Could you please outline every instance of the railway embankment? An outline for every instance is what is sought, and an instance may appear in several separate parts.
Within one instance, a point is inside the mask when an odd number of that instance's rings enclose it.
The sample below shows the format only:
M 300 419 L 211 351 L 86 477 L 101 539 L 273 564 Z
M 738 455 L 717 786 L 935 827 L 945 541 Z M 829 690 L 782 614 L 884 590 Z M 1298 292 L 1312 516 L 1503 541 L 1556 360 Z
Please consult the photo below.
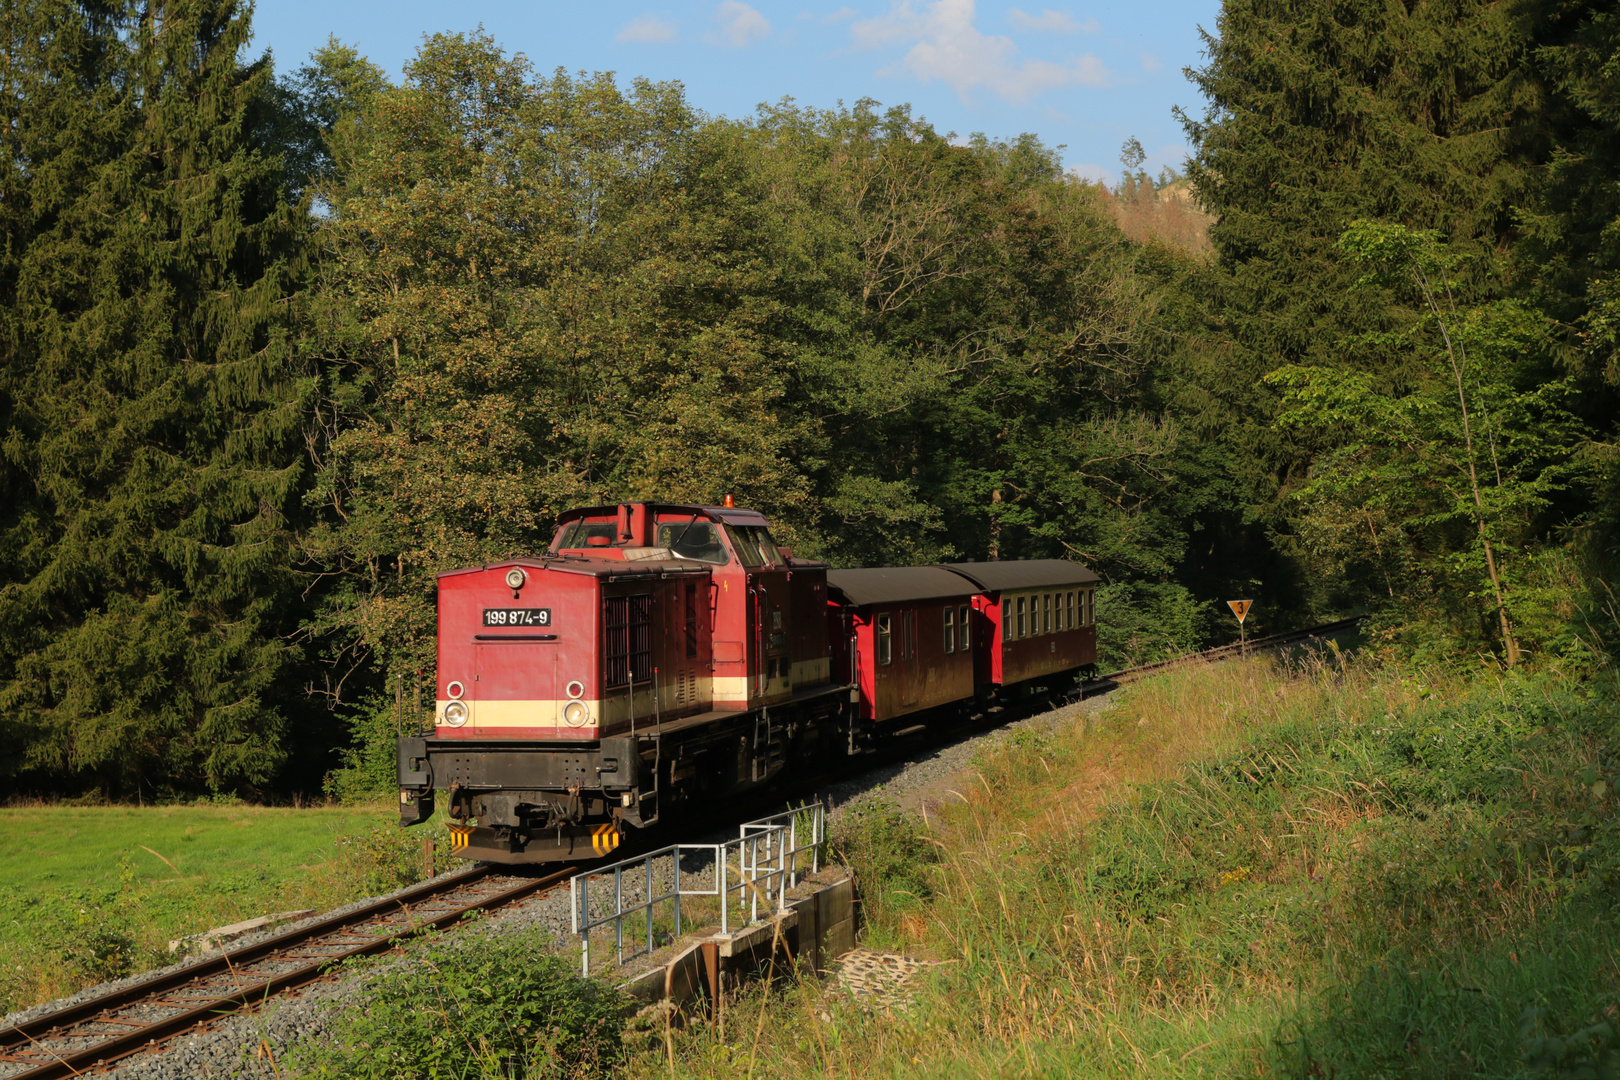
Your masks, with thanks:
M 1620 837 L 1613 786 L 1620 780 L 1620 744 L 1614 695 L 1558 673 L 1507 677 L 1355 666 L 1333 656 L 1293 669 L 1268 658 L 1172 671 L 1122 689 L 1106 710 L 1077 708 L 982 744 L 970 765 L 909 812 L 881 794 L 849 803 L 833 835 L 856 875 L 866 953 L 910 958 L 903 996 L 853 995 L 841 980 L 780 980 L 732 1004 L 724 1030 L 699 1015 L 667 1046 L 632 1060 L 628 1071 L 643 1076 L 1213 1076 L 1256 1075 L 1573 1076 L 1614 1066 L 1620 1028 Z

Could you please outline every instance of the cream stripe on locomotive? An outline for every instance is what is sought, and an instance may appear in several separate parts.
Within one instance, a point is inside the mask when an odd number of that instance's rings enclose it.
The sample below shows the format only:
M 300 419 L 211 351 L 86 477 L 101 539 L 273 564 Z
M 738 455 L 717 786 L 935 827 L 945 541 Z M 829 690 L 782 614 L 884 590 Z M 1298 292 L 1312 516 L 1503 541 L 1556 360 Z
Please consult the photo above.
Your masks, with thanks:
M 579 724 L 568 724 L 565 712 L 570 700 L 502 700 L 466 701 L 470 717 L 459 730 L 501 728 L 556 727 L 563 731 L 609 726 L 631 720 L 630 701 L 621 690 L 605 699 L 581 700 L 589 715 Z M 743 701 L 748 698 L 751 681 L 748 677 L 699 675 L 690 671 L 677 674 L 663 686 L 656 704 L 650 687 L 636 689 L 634 717 L 639 724 L 662 713 L 720 701 Z M 792 686 L 812 685 L 830 680 L 830 658 L 792 664 Z M 436 724 L 444 727 L 444 711 L 449 699 L 439 699 L 436 704 Z M 788 688 L 780 678 L 769 680 L 770 693 Z

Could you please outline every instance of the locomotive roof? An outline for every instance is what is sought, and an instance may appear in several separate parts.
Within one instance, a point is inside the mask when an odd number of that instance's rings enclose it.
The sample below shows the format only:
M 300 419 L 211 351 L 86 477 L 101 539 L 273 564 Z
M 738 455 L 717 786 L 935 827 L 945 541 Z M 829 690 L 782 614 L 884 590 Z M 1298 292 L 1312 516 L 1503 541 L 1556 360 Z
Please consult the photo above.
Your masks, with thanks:
M 761 512 L 751 509 L 720 506 L 703 506 L 688 504 L 649 503 L 645 504 L 652 513 L 697 514 L 730 524 L 768 526 L 769 522 Z M 618 505 L 613 505 L 570 509 L 558 516 L 558 522 L 590 517 L 615 517 L 618 512 Z
M 976 591 L 974 585 L 959 575 L 939 567 L 921 566 L 828 570 L 828 585 L 842 593 L 850 604 L 860 607 L 872 604 L 968 596 Z
M 711 569 L 709 565 L 686 560 L 673 559 L 627 560 L 569 555 L 555 556 L 519 557 L 468 567 L 438 572 L 436 578 L 444 578 L 515 566 L 590 576 L 615 578 L 696 575 L 707 575 Z
M 1082 564 L 1061 559 L 1030 560 L 941 564 L 944 568 L 961 575 L 985 591 L 999 591 L 1056 586 L 1090 584 L 1101 580 L 1097 574 Z

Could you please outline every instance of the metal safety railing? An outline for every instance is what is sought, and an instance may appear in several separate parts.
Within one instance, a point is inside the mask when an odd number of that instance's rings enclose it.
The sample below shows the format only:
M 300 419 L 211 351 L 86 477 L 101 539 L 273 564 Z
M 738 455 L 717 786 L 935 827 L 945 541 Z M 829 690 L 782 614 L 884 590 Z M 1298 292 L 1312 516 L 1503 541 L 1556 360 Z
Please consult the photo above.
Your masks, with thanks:
M 815 804 L 742 824 L 737 839 L 717 844 L 677 844 L 575 875 L 570 881 L 571 927 L 580 940 L 583 974 L 591 974 L 592 933 L 611 925 L 617 964 L 654 952 L 661 944 L 679 939 L 694 914 L 706 922 L 717 917 L 722 935 L 786 909 L 789 891 L 805 872 L 814 873 L 820 870 L 826 842 L 825 807 Z M 692 911 L 692 901 L 716 901 L 719 910 Z M 671 920 L 662 935 L 657 920 L 666 906 Z

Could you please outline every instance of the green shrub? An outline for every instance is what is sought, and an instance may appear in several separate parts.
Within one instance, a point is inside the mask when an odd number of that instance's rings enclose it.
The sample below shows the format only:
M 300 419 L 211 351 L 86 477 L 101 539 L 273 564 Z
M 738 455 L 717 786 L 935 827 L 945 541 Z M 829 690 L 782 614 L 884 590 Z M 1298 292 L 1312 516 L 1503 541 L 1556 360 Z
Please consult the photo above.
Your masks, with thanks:
M 938 850 L 919 818 L 903 812 L 894 800 L 874 795 L 847 804 L 832 826 L 830 839 L 835 858 L 851 869 L 867 923 L 874 923 L 924 902 L 932 896 L 931 873 L 939 858 Z
M 457 936 L 433 940 L 414 953 L 411 963 L 366 960 L 357 967 L 376 970 L 368 981 L 364 1004 L 343 1012 L 335 1022 L 335 1038 L 300 1047 L 291 1063 L 302 1075 L 329 1080 L 434 1080 L 440 1078 L 544 1080 L 585 1080 L 609 1076 L 624 1058 L 623 1037 L 627 999 L 609 985 L 579 976 L 572 964 L 552 954 L 552 939 L 537 931 L 485 937 L 465 931 Z
M 382 794 L 391 794 L 396 790 L 397 773 L 396 741 L 401 720 L 395 704 L 383 695 L 374 694 L 343 710 L 345 724 L 349 731 L 350 745 L 340 750 L 341 765 L 326 777 L 324 785 L 326 794 L 345 803 L 363 802 Z

